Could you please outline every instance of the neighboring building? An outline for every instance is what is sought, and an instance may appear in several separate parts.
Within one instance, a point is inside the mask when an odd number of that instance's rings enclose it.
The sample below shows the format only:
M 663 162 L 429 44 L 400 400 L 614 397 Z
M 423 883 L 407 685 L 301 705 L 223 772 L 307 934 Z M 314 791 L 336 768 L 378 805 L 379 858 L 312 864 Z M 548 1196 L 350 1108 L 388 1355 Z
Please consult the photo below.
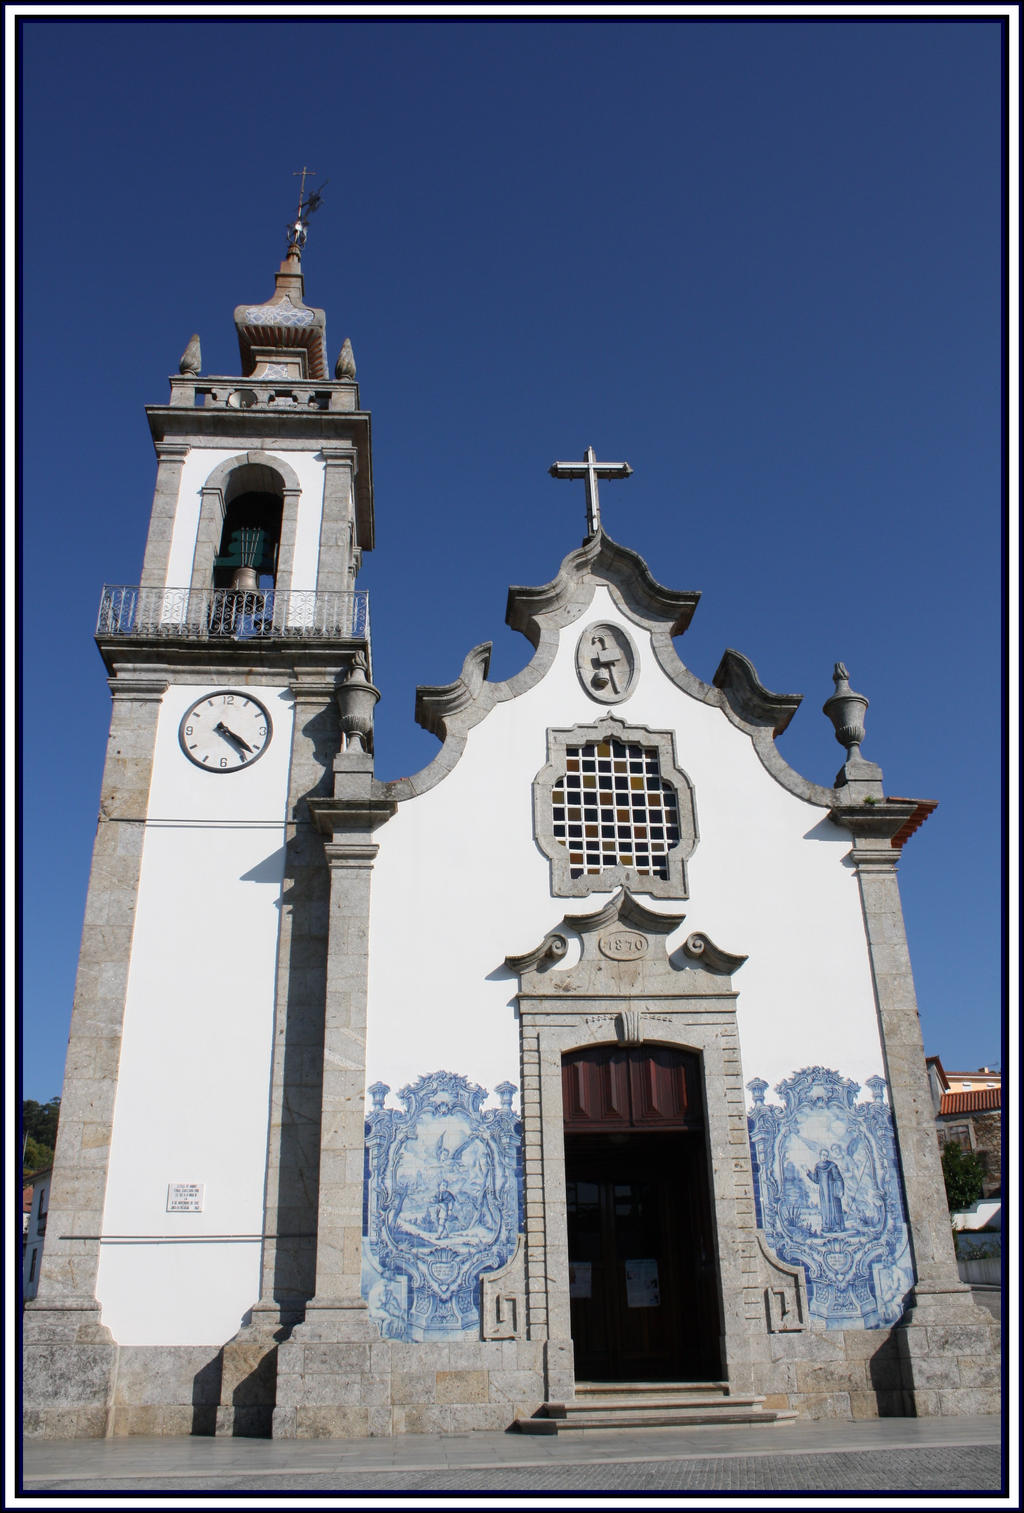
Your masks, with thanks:
M 51 1167 L 33 1174 L 31 1183 L 23 1188 L 23 1297 L 27 1300 L 36 1296 L 38 1287 L 46 1232 L 52 1174 Z
M 796 774 L 774 746 L 801 699 L 766 691 L 746 657 L 727 649 L 710 683 L 690 672 L 675 651 L 700 596 L 665 587 L 601 526 L 597 480 L 631 471 L 587 456 L 551 470 L 586 482 L 587 535 L 543 587 L 511 589 L 506 618 L 536 649 L 530 664 L 508 682 L 488 682 L 489 646 L 474 647 L 451 685 L 419 688 L 416 716 L 443 744 L 424 771 L 389 783 L 375 778 L 370 621 L 355 575 L 374 538 L 371 436 L 347 342 L 329 378 L 323 312 L 305 305 L 298 243 L 282 262 L 272 300 L 236 309 L 241 377 L 201 377 L 195 340 L 164 404 L 147 410 L 159 467 L 140 585 L 104 589 L 97 636 L 114 700 L 56 1150 L 52 1224 L 37 1298 L 26 1308 L 25 1428 L 35 1436 L 213 1432 L 309 1437 L 503 1427 L 550 1404 L 587 1402 L 587 1382 L 613 1383 L 635 1404 L 640 1381 L 673 1383 L 708 1416 L 976 1413 L 996 1405 L 993 1324 L 957 1280 L 896 877 L 903 845 L 935 804 L 886 796 L 880 768 L 860 756 L 865 701 L 838 663 L 826 708 L 846 757 L 832 786 Z
M 927 1062 L 940 1148 L 951 1141 L 978 1155 L 985 1169 L 983 1198 L 1001 1196 L 1001 1075 L 984 1066 L 975 1072 L 945 1072 L 939 1057 L 928 1057 Z

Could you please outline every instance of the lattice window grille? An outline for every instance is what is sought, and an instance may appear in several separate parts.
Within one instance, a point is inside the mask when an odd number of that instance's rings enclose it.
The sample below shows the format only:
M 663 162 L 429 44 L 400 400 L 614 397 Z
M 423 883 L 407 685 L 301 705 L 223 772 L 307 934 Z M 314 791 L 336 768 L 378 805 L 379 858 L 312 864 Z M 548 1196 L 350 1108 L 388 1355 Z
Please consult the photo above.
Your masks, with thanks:
M 668 879 L 668 851 L 680 841 L 678 800 L 674 788 L 662 778 L 658 749 L 611 740 L 566 747 L 566 772 L 552 787 L 552 826 L 554 838 L 569 851 L 571 878 L 598 874 L 611 867 L 625 866 L 642 875 Z

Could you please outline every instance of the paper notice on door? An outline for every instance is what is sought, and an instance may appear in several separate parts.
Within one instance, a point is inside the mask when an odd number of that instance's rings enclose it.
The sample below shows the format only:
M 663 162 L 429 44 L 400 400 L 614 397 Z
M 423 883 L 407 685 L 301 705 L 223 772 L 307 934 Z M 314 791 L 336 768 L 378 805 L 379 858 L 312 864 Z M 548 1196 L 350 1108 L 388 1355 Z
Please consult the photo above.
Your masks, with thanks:
M 592 1270 L 591 1263 L 575 1263 L 569 1262 L 570 1298 L 590 1298 L 592 1294 L 592 1285 L 591 1280 Z
M 627 1307 L 632 1308 L 650 1308 L 660 1306 L 660 1297 L 658 1273 L 658 1264 L 656 1258 L 625 1261 L 625 1270 L 627 1293 Z

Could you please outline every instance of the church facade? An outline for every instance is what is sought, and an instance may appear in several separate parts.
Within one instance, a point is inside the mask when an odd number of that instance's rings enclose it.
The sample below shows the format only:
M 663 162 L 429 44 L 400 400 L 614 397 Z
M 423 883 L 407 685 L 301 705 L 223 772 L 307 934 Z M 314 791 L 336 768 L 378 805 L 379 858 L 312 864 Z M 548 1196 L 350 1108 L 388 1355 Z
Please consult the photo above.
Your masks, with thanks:
M 529 665 L 507 682 L 488 681 L 489 645 L 472 648 L 453 684 L 418 689 L 416 717 L 442 744 L 423 772 L 389 783 L 375 777 L 370 613 L 355 576 L 374 535 L 371 435 L 348 342 L 329 377 L 323 312 L 305 304 L 299 243 L 292 244 L 267 302 L 236 309 L 242 375 L 204 378 L 194 340 L 164 404 L 147 409 L 159 467 L 140 584 L 105 588 L 96 636 L 112 689 L 112 717 L 72 1024 L 42 1277 L 24 1323 L 26 1432 L 40 1436 L 211 1433 L 317 1437 L 549 1425 L 592 1403 L 671 1397 L 713 1417 L 976 1413 L 997 1406 L 995 1325 L 957 1278 L 896 875 L 903 845 L 934 805 L 885 795 L 881 769 L 860 755 L 865 704 L 839 663 L 825 708 L 847 757 L 831 787 L 797 775 L 774 746 L 801 700 L 765 690 L 748 658 L 729 649 L 707 684 L 677 654 L 699 595 L 666 588 L 600 525 L 599 480 L 629 474 L 593 456 L 551 469 L 587 492 L 587 535 L 545 586 L 509 590 L 507 622 L 534 646 Z

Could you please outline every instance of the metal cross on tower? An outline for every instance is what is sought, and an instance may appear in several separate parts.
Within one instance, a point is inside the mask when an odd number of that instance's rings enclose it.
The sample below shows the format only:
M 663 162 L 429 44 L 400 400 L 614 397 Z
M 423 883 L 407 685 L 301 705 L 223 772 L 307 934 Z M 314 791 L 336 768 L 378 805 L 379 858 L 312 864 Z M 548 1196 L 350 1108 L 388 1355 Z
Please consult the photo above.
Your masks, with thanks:
M 548 471 L 553 477 L 575 479 L 584 478 L 586 487 L 588 536 L 594 535 L 600 528 L 600 513 L 598 483 L 598 478 L 628 478 L 633 470 L 627 462 L 607 463 L 598 463 L 592 446 L 587 446 L 582 462 L 554 462 Z
M 305 196 L 305 181 L 307 176 L 317 172 L 304 166 L 301 170 L 294 171 L 293 176 L 300 176 L 300 186 L 299 199 L 295 221 L 289 227 L 289 245 L 300 247 L 305 242 L 307 231 L 306 220 L 320 206 L 323 190 L 327 182 L 318 189 L 311 191 L 308 200 Z

